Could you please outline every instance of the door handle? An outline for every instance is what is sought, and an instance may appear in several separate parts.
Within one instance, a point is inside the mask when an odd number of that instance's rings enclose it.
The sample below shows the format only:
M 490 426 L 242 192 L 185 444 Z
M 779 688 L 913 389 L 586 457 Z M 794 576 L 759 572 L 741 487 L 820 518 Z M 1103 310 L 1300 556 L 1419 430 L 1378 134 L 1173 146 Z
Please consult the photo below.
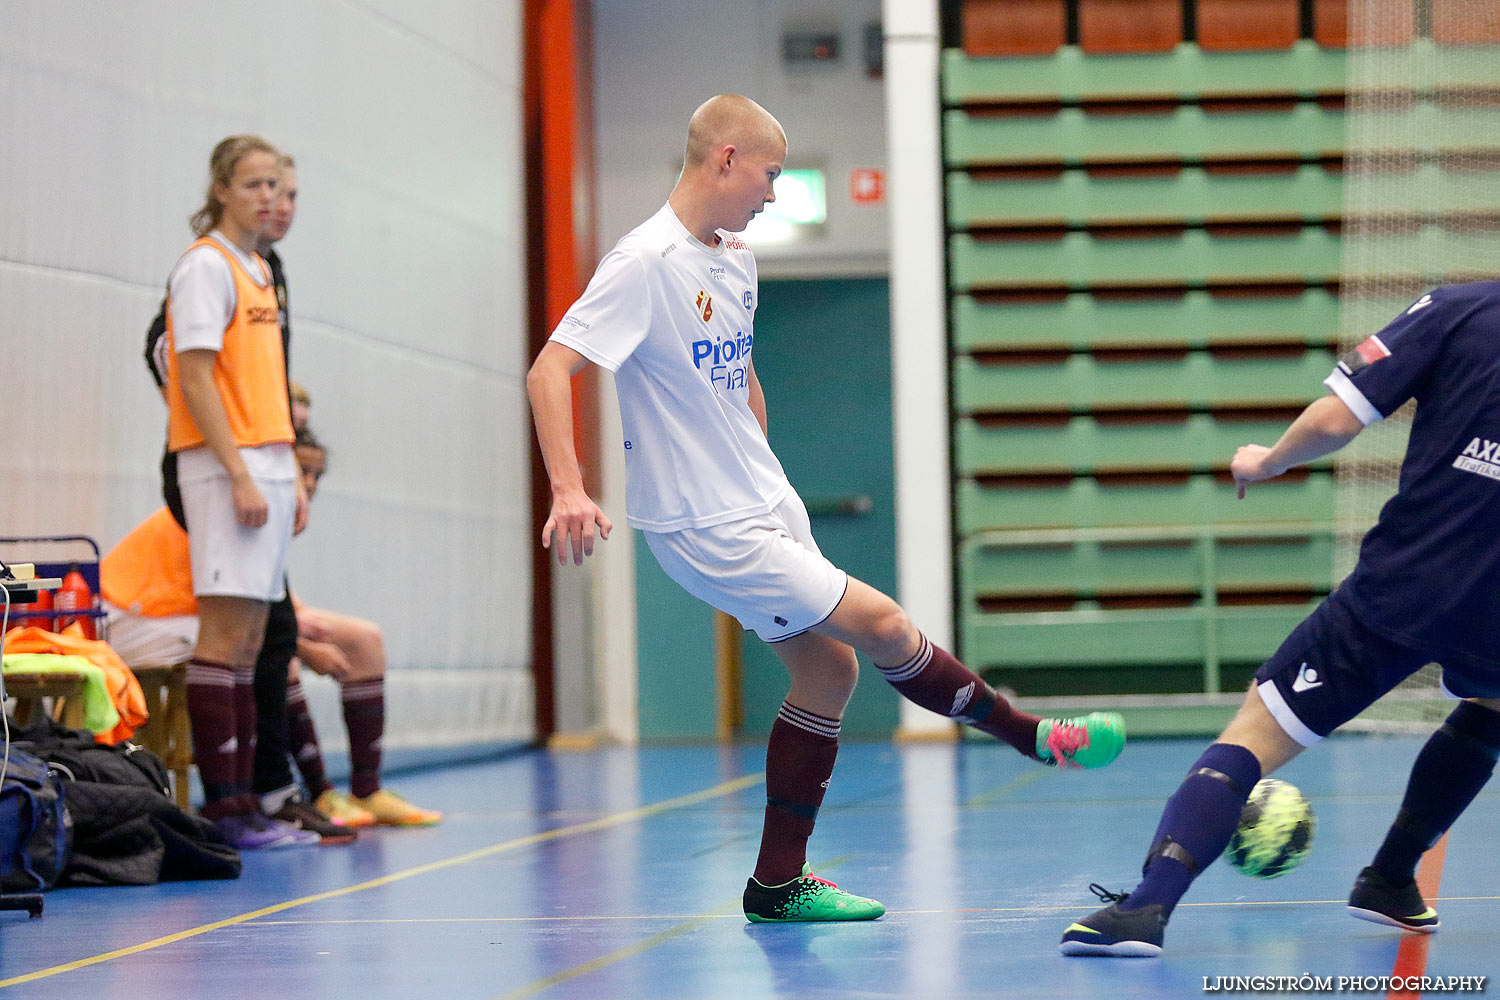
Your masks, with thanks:
M 810 516 L 830 516 L 861 517 L 870 514 L 873 510 L 873 502 L 869 496 L 861 494 L 856 495 L 813 497 L 804 499 L 804 504 Z

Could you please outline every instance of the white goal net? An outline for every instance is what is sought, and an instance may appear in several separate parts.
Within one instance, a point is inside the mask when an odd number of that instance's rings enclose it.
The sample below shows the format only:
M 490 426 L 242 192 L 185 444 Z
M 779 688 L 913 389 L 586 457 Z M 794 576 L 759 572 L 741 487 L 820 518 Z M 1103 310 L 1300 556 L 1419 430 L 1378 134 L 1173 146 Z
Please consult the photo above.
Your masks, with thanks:
M 1341 352 L 1379 329 L 1433 285 L 1500 277 L 1500 4 L 1492 0 L 1350 0 L 1344 196 Z M 1360 540 L 1394 490 L 1412 414 L 1411 405 L 1367 430 L 1341 453 L 1337 471 L 1335 579 L 1342 579 L 1354 565 Z M 1353 728 L 1430 730 L 1453 706 L 1438 690 L 1438 671 L 1429 665 L 1351 724 Z

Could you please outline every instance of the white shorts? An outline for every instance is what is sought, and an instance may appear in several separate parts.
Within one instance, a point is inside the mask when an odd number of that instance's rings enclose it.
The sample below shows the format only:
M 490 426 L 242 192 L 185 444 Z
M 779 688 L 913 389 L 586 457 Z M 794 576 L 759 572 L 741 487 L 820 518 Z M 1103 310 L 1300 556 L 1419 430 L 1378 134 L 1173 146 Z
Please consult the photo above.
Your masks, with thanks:
M 109 645 L 129 667 L 168 666 L 187 661 L 195 650 L 199 631 L 198 615 L 178 615 L 155 617 L 133 614 L 105 600 L 101 602 L 107 616 Z
M 230 479 L 220 463 L 213 462 L 214 472 L 189 476 L 187 456 L 204 448 L 182 453 L 179 463 L 179 484 L 189 537 L 194 593 L 198 596 L 231 596 L 273 602 L 283 598 L 286 562 L 295 519 L 296 503 L 295 459 L 291 457 L 288 476 L 261 474 L 252 466 L 252 478 L 269 506 L 268 522 L 258 528 L 245 527 L 236 520 Z M 242 454 L 282 448 L 291 456 L 290 445 L 241 450 Z M 193 462 L 194 468 L 202 468 L 204 463 Z
M 709 527 L 668 532 L 643 532 L 646 542 L 667 575 L 694 596 L 730 615 L 768 642 L 778 642 L 810 630 L 832 615 L 847 589 L 848 575 L 823 557 L 813 538 L 808 515 L 799 495 L 793 489 L 772 512 Z

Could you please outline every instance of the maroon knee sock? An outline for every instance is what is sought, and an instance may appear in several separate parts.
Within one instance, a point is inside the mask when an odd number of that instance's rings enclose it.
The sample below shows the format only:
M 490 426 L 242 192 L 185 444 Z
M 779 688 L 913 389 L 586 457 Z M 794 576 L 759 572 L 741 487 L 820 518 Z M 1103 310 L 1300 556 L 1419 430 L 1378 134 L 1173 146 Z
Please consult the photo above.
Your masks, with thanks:
M 205 792 L 204 816 L 215 820 L 241 811 L 238 782 L 238 736 L 236 728 L 235 677 L 233 665 L 194 658 L 188 662 L 186 676 L 186 701 L 196 762 Z
M 799 876 L 806 858 L 806 847 L 831 776 L 838 747 L 839 721 L 810 713 L 784 702 L 772 729 L 767 751 L 766 776 L 767 802 L 761 846 L 754 877 L 765 886 L 780 885 Z
M 320 748 L 304 691 L 299 680 L 288 680 L 286 709 L 288 722 L 288 737 L 295 761 L 311 796 L 315 799 L 325 791 L 332 787 L 327 779 Z
M 902 695 L 920 706 L 970 725 L 1007 743 L 1025 755 L 1036 758 L 1035 739 L 1040 718 L 1019 711 L 949 653 L 922 636 L 918 653 L 905 663 L 890 667 L 877 665 L 877 669 Z
M 249 792 L 253 787 L 255 748 L 257 737 L 257 716 L 253 682 L 255 669 L 255 663 L 234 666 L 234 701 L 236 744 L 236 780 L 242 792 Z
M 342 708 L 349 740 L 351 771 L 350 788 L 353 795 L 360 797 L 371 795 L 380 788 L 381 746 L 385 718 L 384 697 L 384 676 L 375 679 L 345 684 L 342 688 Z

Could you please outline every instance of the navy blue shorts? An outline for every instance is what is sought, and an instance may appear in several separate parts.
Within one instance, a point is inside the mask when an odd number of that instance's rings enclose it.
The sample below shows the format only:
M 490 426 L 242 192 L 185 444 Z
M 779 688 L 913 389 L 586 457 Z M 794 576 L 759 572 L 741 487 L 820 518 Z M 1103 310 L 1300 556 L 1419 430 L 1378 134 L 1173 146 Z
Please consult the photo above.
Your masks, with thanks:
M 1368 629 L 1353 615 L 1341 586 L 1322 603 L 1290 634 L 1273 656 L 1256 672 L 1256 682 L 1261 698 L 1286 733 L 1305 747 L 1312 745 L 1361 712 L 1433 659 L 1430 655 L 1395 642 Z M 1454 691 L 1468 698 L 1477 695 Z

